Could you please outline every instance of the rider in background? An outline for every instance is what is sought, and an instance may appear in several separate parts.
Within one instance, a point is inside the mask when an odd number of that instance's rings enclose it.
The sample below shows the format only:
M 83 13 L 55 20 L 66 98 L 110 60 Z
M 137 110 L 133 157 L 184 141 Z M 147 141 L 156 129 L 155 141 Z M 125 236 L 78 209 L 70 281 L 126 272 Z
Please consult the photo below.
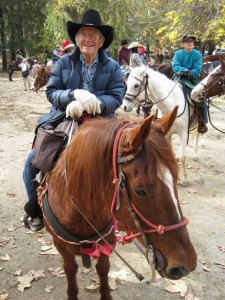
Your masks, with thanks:
M 131 52 L 129 64 L 130 67 L 135 67 L 140 66 L 140 56 L 138 52 L 140 47 L 144 47 L 143 45 L 138 43 L 139 42 L 133 42 L 128 46 L 128 50 L 129 48 Z
M 22 55 L 21 51 L 19 50 L 17 50 L 16 53 L 16 61 L 22 62 L 24 58 Z
M 118 61 L 119 65 L 123 65 L 124 64 L 129 65 L 129 60 L 131 52 L 131 51 L 132 50 L 128 49 L 129 41 L 128 39 L 123 39 L 122 38 L 120 46 L 121 44 L 121 46 L 119 50 L 118 51 Z
M 64 40 L 62 43 L 62 49 L 61 56 L 63 56 L 70 53 L 74 50 L 75 45 L 70 41 L 68 40 Z
M 202 64 L 202 57 L 199 51 L 195 49 L 193 49 L 194 45 L 195 37 L 192 35 L 184 35 L 181 41 L 183 48 L 177 51 L 174 56 L 172 63 L 173 72 L 178 76 L 183 77 L 186 85 L 192 90 L 200 81 L 199 77 L 201 72 Z M 198 131 L 201 133 L 205 133 L 208 129 L 206 125 L 207 121 L 207 116 L 206 105 L 204 101 L 200 103 L 197 103 L 198 111 Z
M 54 65 L 57 61 L 58 61 L 61 56 L 61 50 L 59 45 L 58 44 L 52 53 L 52 59 Z

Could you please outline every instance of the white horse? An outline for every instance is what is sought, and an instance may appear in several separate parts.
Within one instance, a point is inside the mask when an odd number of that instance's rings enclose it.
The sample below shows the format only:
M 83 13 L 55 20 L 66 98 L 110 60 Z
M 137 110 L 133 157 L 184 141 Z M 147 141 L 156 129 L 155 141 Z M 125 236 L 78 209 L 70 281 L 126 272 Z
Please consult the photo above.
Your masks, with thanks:
M 135 103 L 141 103 L 146 102 L 146 97 L 158 108 L 162 115 L 164 115 L 172 111 L 175 106 L 179 106 L 176 120 L 167 135 L 168 140 L 171 142 L 171 138 L 174 133 L 180 136 L 180 145 L 178 153 L 178 157 L 182 165 L 183 181 L 183 186 L 190 185 L 187 179 L 186 162 L 186 146 L 188 141 L 190 121 L 190 117 L 193 116 L 194 107 L 187 102 L 184 96 L 181 85 L 169 79 L 163 74 L 153 70 L 153 69 L 141 66 L 132 69 L 127 81 L 127 90 L 123 102 L 124 111 L 131 111 Z M 196 117 L 191 125 L 191 129 L 197 127 L 197 120 Z M 199 103 L 202 100 L 198 100 Z

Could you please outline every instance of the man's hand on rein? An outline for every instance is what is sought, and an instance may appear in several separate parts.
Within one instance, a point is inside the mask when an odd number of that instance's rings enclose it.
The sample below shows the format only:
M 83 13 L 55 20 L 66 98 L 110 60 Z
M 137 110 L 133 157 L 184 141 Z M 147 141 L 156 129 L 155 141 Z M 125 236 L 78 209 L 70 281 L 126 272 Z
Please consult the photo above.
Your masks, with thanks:
M 66 117 L 72 117 L 70 118 L 79 117 L 77 118 L 81 117 L 84 111 L 85 110 L 83 106 L 80 102 L 76 101 L 73 101 L 67 106 L 66 111 Z
M 101 102 L 98 100 L 96 96 L 88 91 L 80 89 L 76 89 L 74 92 L 74 97 L 77 101 L 83 105 L 84 109 L 87 113 L 95 115 L 96 113 L 99 114 L 101 113 L 101 109 L 100 106 Z

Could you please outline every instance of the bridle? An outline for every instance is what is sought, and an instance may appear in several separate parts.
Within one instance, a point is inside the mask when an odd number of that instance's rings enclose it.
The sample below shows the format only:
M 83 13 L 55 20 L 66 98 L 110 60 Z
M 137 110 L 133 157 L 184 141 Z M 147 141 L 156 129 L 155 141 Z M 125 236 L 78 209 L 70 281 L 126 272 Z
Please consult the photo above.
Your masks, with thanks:
M 149 90 L 148 81 L 149 76 L 146 71 L 146 75 L 142 78 L 144 79 L 142 80 L 137 77 L 131 74 L 129 75 L 135 78 L 135 79 L 141 83 L 141 84 L 138 91 L 136 95 L 132 94 L 130 94 L 126 92 L 124 99 L 138 105 L 143 106 L 141 107 L 151 106 L 151 107 L 167 99 L 173 91 L 178 83 L 179 82 L 176 82 L 172 89 L 169 92 L 165 97 L 155 102 L 152 100 L 148 93 Z M 145 92 L 145 100 L 141 102 L 136 100 L 138 97 L 144 90 Z
M 131 123 L 127 123 L 119 129 L 114 141 L 113 152 L 113 168 L 114 178 L 113 183 L 115 187 L 114 195 L 111 207 L 111 212 L 113 219 L 114 227 L 114 231 L 116 238 L 119 243 L 125 244 L 130 242 L 138 237 L 142 237 L 146 247 L 146 257 L 152 269 L 156 266 L 159 271 L 163 269 L 164 265 L 162 256 L 152 245 L 146 234 L 152 233 L 163 234 L 169 231 L 173 231 L 181 228 L 187 225 L 189 221 L 185 217 L 180 223 L 167 226 L 165 226 L 162 224 L 157 225 L 148 220 L 144 216 L 139 210 L 131 199 L 126 178 L 123 172 L 123 164 L 131 161 L 137 157 L 142 150 L 142 147 L 133 153 L 126 156 L 121 156 L 120 149 L 120 138 L 124 130 L 130 126 L 131 126 Z M 120 208 L 120 196 L 121 190 L 125 196 L 128 209 L 132 219 L 134 222 L 138 231 L 137 233 L 131 233 L 130 229 L 125 226 L 124 227 L 127 235 L 121 236 L 117 226 L 117 222 L 115 214 Z M 146 230 L 143 229 L 141 223 L 143 222 L 148 225 L 150 229 Z
M 141 83 L 141 84 L 138 91 L 136 95 L 132 94 L 130 94 L 126 92 L 124 99 L 131 102 L 131 98 L 134 100 L 132 102 L 135 104 L 137 104 L 143 107 L 149 106 L 153 106 L 153 102 L 151 98 L 149 96 L 147 92 L 149 89 L 148 84 L 148 80 L 149 76 L 146 72 L 146 74 L 143 78 L 143 80 L 139 79 L 139 78 L 132 75 L 129 76 L 131 76 L 135 78 L 135 79 Z M 144 90 L 145 92 L 145 101 L 143 103 L 138 101 L 135 101 L 138 97 Z M 130 97 L 127 97 L 128 96 Z
M 223 74 L 219 76 L 218 80 L 215 81 L 214 84 L 210 85 L 212 84 L 205 84 L 202 82 L 199 83 L 204 87 L 204 91 L 202 93 L 204 92 L 204 98 L 207 97 L 208 94 L 211 88 L 215 87 L 216 85 L 221 83 L 223 90 L 222 94 L 219 95 L 221 95 L 225 94 L 225 72 L 222 70 L 221 70 Z M 216 76 L 218 74 L 214 73 L 216 74 L 212 74 L 212 76 Z

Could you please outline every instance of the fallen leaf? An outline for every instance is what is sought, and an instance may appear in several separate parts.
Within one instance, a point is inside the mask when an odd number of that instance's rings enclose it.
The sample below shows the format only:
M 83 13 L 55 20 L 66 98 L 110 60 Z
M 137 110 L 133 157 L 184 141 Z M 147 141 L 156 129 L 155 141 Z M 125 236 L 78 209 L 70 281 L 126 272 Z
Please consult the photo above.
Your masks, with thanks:
M 46 251 L 52 249 L 52 246 L 49 246 L 45 245 L 41 247 L 41 251 L 45 252 Z
M 38 270 L 36 271 L 32 270 L 29 272 L 29 276 L 30 275 L 35 279 L 33 280 L 38 280 L 40 278 L 45 277 L 44 270 Z
M 109 277 L 112 278 L 117 279 L 115 280 L 120 280 L 122 281 L 127 280 L 130 274 L 130 273 L 123 269 L 121 269 L 121 270 L 117 272 L 115 271 L 109 273 Z
M 52 286 L 48 286 L 45 288 L 45 292 L 49 293 L 52 292 L 52 291 L 54 287 Z
M 59 253 L 53 244 L 49 250 L 41 251 L 40 254 L 45 255 L 58 255 Z
M 210 272 L 210 270 L 206 265 L 202 265 L 202 269 L 205 271 Z
M 63 269 L 62 271 L 60 267 L 56 268 L 51 267 L 47 269 L 54 275 L 52 276 L 61 277 L 65 277 L 66 276 L 64 271 Z
M 7 228 L 8 233 L 9 232 L 11 232 L 16 230 L 16 226 L 14 225 L 10 226 Z
M 14 198 L 16 195 L 16 193 L 11 192 L 7 192 L 6 195 L 12 198 Z
M 172 293 L 180 293 L 180 297 L 185 297 L 185 296 L 187 293 L 187 285 L 184 281 L 180 280 L 175 281 L 169 280 L 174 284 L 166 287 L 165 286 L 165 290 Z
M 38 238 L 38 242 L 42 244 L 43 245 L 47 245 L 52 244 L 52 241 L 46 241 L 43 237 L 39 239 Z
M 201 299 L 197 297 L 190 293 L 189 293 L 185 296 L 185 300 L 199 300 Z
M 4 255 L 6 256 L 2 256 L 0 257 L 0 261 L 1 261 L 5 262 L 10 260 L 10 256 L 7 254 Z
M 221 252 L 225 253 L 225 247 L 219 246 L 217 247 L 219 248 Z
M 8 245 L 8 242 L 14 238 L 10 237 L 6 236 L 8 237 L 3 237 L 0 241 L 0 247 L 3 246 L 5 246 L 7 243 Z
M 22 272 L 22 271 L 23 270 L 19 269 L 15 271 L 14 274 L 15 275 L 20 276 Z
M 25 232 L 26 234 L 35 235 L 37 233 L 35 232 L 34 232 L 30 230 Z
M 9 293 L 7 293 L 3 291 L 1 291 L 0 294 L 0 300 L 5 300 L 9 298 Z
M 0 267 L 0 271 L 4 270 L 3 269 L 3 267 Z
M 18 290 L 23 293 L 25 288 L 30 288 L 31 286 L 31 282 L 35 279 L 31 276 L 33 275 L 26 275 L 24 276 L 18 277 L 17 280 L 18 280 L 20 284 L 18 284 Z
M 218 265 L 220 268 L 225 269 L 225 263 L 215 262 L 214 264 Z
M 96 283 L 92 284 L 90 286 L 86 287 L 87 290 L 93 292 L 97 292 L 99 289 L 100 284 L 99 283 Z

